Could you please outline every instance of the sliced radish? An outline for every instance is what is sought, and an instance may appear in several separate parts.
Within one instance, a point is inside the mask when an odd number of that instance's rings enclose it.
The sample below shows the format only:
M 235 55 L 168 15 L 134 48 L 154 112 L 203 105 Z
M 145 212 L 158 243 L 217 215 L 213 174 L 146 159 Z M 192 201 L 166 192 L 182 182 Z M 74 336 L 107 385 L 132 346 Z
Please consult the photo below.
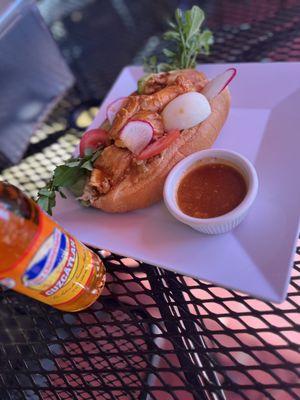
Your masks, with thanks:
M 198 124 L 204 120 L 209 116 L 211 112 L 211 108 L 209 103 L 205 96 L 197 92 L 189 92 L 178 96 L 173 100 L 169 102 L 162 112 L 162 116 L 164 124 L 166 130 L 169 131 L 176 129 L 182 130 L 190 128 Z
M 107 106 L 106 114 L 108 121 L 109 119 L 110 124 L 112 124 L 117 113 L 120 109 L 127 99 L 127 97 L 122 97 L 115 100 Z
M 235 68 L 229 68 L 222 73 L 218 75 L 207 84 L 204 88 L 201 93 L 209 100 L 213 99 L 216 96 L 226 88 L 231 81 L 235 76 L 237 72 Z
M 141 160 L 145 160 L 155 156 L 159 154 L 173 143 L 180 135 L 180 131 L 178 130 L 172 130 L 165 135 L 160 138 L 156 141 L 147 146 L 138 156 L 137 159 Z
M 124 144 L 129 150 L 135 154 L 139 154 L 150 142 L 153 136 L 153 131 L 154 131 L 152 126 L 149 122 L 140 120 L 132 120 L 127 123 L 122 130 L 120 134 L 120 138 Z

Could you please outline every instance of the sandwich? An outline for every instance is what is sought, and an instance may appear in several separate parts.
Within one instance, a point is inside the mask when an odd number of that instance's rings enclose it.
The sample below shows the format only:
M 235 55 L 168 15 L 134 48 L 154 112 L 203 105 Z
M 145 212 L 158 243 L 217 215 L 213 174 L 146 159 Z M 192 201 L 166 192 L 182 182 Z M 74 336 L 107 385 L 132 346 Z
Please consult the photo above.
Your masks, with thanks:
M 55 192 L 63 193 L 62 188 L 69 188 L 83 204 L 97 208 L 107 212 L 126 212 L 149 206 L 162 199 L 164 182 L 171 169 L 183 158 L 197 151 L 210 148 L 218 136 L 227 117 L 230 107 L 230 97 L 228 85 L 237 72 L 233 67 L 211 80 L 202 72 L 195 69 L 196 55 L 203 47 L 207 51 L 211 42 L 211 32 L 207 30 L 201 32 L 200 27 L 204 18 L 202 10 L 196 6 L 184 13 L 177 9 L 175 16 L 176 23 L 170 23 L 173 30 L 166 33 L 165 37 L 177 42 L 178 52 L 164 50 L 169 57 L 170 64 L 152 64 L 152 72 L 138 81 L 136 91 L 125 97 L 117 99 L 107 107 L 106 120 L 97 128 L 84 133 L 79 146 L 79 156 L 71 159 L 64 165 L 58 166 L 51 181 L 39 193 L 39 204 L 49 213 L 55 204 Z

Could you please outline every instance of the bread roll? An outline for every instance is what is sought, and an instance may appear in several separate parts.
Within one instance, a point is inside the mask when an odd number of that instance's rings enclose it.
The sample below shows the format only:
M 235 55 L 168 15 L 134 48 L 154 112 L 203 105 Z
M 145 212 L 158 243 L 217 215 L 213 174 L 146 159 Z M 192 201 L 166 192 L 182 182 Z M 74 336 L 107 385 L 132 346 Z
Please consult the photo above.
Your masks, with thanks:
M 210 148 L 217 138 L 224 124 L 228 114 L 230 106 L 230 97 L 229 90 L 225 89 L 211 101 L 212 112 L 206 120 L 194 127 L 182 131 L 179 138 L 175 140 L 172 144 L 159 155 L 148 161 L 144 169 L 138 167 L 130 169 L 122 181 L 115 186 L 111 188 L 107 194 L 97 196 L 91 196 L 90 201 L 92 206 L 107 212 L 119 213 L 147 207 L 162 199 L 164 182 L 171 169 L 180 161 L 187 156 L 198 151 Z

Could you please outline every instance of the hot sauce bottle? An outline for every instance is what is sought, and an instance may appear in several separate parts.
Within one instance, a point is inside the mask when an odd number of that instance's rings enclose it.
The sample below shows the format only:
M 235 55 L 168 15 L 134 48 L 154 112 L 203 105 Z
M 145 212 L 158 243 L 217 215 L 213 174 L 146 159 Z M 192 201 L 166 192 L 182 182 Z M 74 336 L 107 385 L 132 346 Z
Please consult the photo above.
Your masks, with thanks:
M 0 284 L 61 310 L 72 312 L 78 311 L 86 308 L 95 302 L 100 295 L 105 283 L 105 267 L 99 257 L 62 228 L 51 218 L 41 210 L 39 206 L 14 186 L 0 181 Z

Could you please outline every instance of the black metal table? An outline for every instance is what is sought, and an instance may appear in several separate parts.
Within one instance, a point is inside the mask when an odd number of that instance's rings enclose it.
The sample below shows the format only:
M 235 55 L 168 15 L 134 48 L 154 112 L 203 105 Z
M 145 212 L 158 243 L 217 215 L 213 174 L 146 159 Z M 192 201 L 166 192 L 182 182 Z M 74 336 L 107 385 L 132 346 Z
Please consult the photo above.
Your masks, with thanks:
M 0 400 L 113 399 L 177 400 L 208 399 L 300 399 L 299 311 L 300 297 L 300 249 L 298 248 L 287 299 L 282 305 L 275 305 L 254 299 L 249 296 L 177 274 L 97 249 L 106 264 L 108 273 L 106 289 L 99 301 L 86 311 L 74 314 L 60 312 L 10 291 L 1 293 L 0 324 Z M 164 21 L 178 4 L 188 6 L 193 3 L 167 0 L 155 3 L 143 0 L 81 1 L 72 0 L 60 3 L 41 1 L 41 6 L 54 35 L 77 77 L 77 85 L 59 105 L 46 122 L 32 138 L 27 154 L 19 165 L 2 171 L 1 176 L 32 195 L 43 185 L 54 165 L 67 158 L 77 142 L 87 116 L 92 114 L 122 66 L 141 59 L 159 45 L 156 35 L 165 29 Z M 200 1 L 208 16 L 208 25 L 214 31 L 216 42 L 208 62 L 300 60 L 300 1 Z M 116 41 L 106 55 L 111 68 L 101 61 L 101 54 L 109 37 Z M 112 24 L 115 28 L 113 33 L 108 29 Z

